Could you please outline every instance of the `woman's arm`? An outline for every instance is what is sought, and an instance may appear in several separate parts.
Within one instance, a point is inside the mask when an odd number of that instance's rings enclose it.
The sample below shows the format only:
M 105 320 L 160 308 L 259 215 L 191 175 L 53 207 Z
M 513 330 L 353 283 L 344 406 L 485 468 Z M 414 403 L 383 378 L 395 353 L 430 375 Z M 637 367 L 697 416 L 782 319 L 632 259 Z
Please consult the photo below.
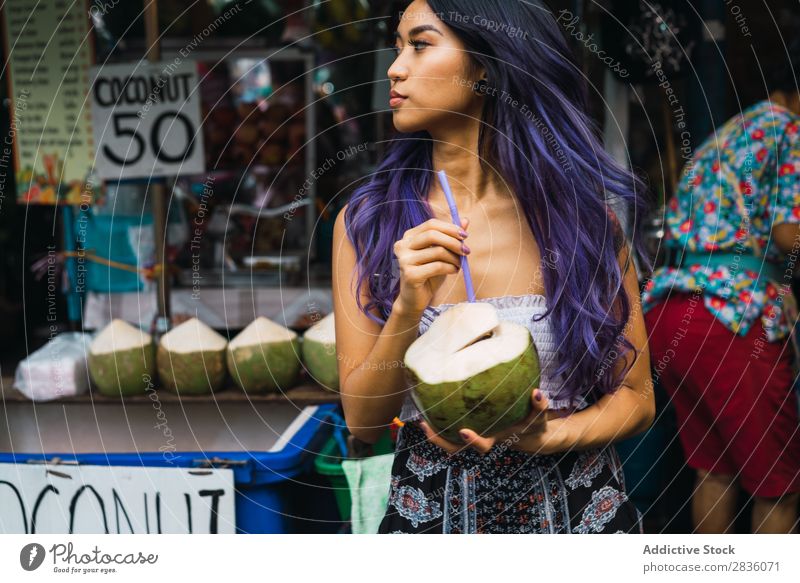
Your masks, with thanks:
M 395 305 L 383 328 L 369 318 L 358 308 L 355 297 L 355 274 L 356 258 L 355 251 L 345 231 L 344 217 L 347 205 L 337 215 L 333 232 L 332 285 L 335 319 L 336 346 L 342 404 L 348 428 L 355 437 L 368 443 L 375 443 L 400 410 L 406 393 L 407 385 L 404 376 L 403 358 L 408 347 L 417 337 L 421 314 L 407 313 Z M 370 300 L 363 289 L 361 295 L 362 306 Z M 376 309 L 373 314 L 380 317 Z
M 646 430 L 652 423 L 655 417 L 655 402 L 646 329 L 642 312 L 638 280 L 632 260 L 628 261 L 629 249 L 626 243 L 620 253 L 620 263 L 624 276 L 624 287 L 630 301 L 631 313 L 623 333 L 635 348 L 639 356 L 629 353 L 625 356 L 635 359 L 634 363 L 618 389 L 611 394 L 605 394 L 595 403 L 576 413 L 548 421 L 544 432 L 539 434 L 523 434 L 510 448 L 531 453 L 546 454 L 574 450 L 583 450 L 602 446 L 631 437 Z M 624 367 L 624 362 L 620 357 L 615 364 L 614 370 L 617 375 Z

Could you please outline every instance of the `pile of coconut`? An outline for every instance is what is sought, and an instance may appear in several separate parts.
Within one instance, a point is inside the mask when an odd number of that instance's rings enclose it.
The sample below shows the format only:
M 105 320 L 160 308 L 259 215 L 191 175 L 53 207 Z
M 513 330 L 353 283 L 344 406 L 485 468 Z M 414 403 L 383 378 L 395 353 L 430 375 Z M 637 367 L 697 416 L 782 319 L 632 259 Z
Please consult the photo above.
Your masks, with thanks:
M 312 378 L 319 384 L 328 390 L 339 391 L 339 383 L 338 362 L 335 341 L 335 324 L 333 311 L 304 332 L 302 346 L 303 361 Z
M 192 318 L 177 326 L 161 337 L 157 352 L 157 366 L 162 386 L 172 391 L 184 394 L 206 394 L 223 388 L 227 375 L 226 364 L 227 339 L 196 318 Z
M 228 345 L 227 356 L 227 364 L 231 375 L 238 386 L 246 392 L 282 392 L 296 384 L 300 368 L 300 341 L 297 333 L 265 317 L 259 317 L 238 334 Z
M 110 396 L 130 395 L 145 392 L 148 383 L 155 374 L 155 348 L 150 335 L 120 319 L 114 319 L 94 337 L 89 347 L 88 366 L 91 379 L 100 393 Z
M 338 362 L 335 341 L 334 314 L 330 313 L 308 329 L 301 337 L 294 331 L 265 317 L 258 317 L 230 341 L 195 317 L 185 321 L 162 336 L 157 347 L 150 335 L 120 319 L 115 319 L 96 335 L 90 346 L 88 364 L 91 378 L 100 393 L 112 396 L 142 393 L 154 383 L 157 370 L 161 385 L 174 392 L 186 394 L 207 394 L 223 388 L 229 372 L 235 384 L 247 393 L 282 392 L 297 384 L 302 363 L 316 383 L 331 391 L 339 391 Z

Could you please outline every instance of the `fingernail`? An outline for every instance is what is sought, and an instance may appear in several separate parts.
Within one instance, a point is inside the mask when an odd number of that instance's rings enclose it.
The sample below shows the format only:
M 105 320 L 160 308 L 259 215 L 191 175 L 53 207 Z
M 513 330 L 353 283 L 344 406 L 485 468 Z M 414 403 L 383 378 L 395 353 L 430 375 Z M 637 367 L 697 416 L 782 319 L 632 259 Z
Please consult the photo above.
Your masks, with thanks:
M 468 233 L 462 229 L 460 231 L 459 229 L 459 234 L 462 238 L 466 238 L 468 235 Z
M 541 401 L 542 399 L 542 395 L 538 388 L 535 394 L 535 398 L 537 401 Z
M 459 434 L 463 442 L 464 440 L 465 444 L 468 440 L 468 436 L 469 437 L 468 433 L 464 431 L 459 431 Z
M 466 254 L 472 253 L 469 247 L 465 244 L 462 243 L 462 251 Z

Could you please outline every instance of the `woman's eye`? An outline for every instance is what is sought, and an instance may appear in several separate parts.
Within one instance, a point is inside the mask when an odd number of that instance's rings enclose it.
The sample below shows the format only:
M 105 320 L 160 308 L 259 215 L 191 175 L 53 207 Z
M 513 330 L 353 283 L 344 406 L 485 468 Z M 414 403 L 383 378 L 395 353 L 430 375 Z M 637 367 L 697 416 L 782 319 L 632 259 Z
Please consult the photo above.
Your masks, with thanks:
M 409 40 L 407 45 L 414 47 L 416 51 L 422 50 L 425 46 L 430 46 L 429 42 L 418 40 Z M 402 51 L 402 47 L 394 46 L 393 48 L 395 55 L 399 55 Z

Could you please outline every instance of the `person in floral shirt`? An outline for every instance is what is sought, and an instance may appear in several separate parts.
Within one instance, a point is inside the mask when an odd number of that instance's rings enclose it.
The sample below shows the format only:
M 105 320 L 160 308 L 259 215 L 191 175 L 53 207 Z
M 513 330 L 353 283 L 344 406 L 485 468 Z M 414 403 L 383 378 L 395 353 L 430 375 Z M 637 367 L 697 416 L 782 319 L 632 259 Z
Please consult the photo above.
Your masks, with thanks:
M 772 224 L 800 221 L 800 117 L 781 105 L 765 100 L 752 106 L 717 131 L 718 149 L 713 136 L 697 150 L 692 163 L 685 168 L 677 193 L 669 202 L 666 214 L 668 233 L 667 245 L 684 252 L 721 251 L 762 256 L 766 262 L 783 262 L 786 256 L 770 237 Z M 767 342 L 775 342 L 788 336 L 791 327 L 783 311 L 779 288 L 786 280 L 771 281 L 762 273 L 735 265 L 714 266 L 694 264 L 681 267 L 667 267 L 656 270 L 644 287 L 642 301 L 645 312 L 676 289 L 691 292 L 702 286 L 705 307 L 733 332 L 744 336 L 759 317 L 765 330 Z M 734 191 L 739 191 L 744 201 L 744 214 Z
M 685 167 L 676 192 L 667 204 L 665 243 L 679 255 L 679 266 L 662 266 L 646 281 L 642 294 L 654 379 L 665 389 L 674 405 L 686 464 L 697 470 L 697 486 L 692 498 L 692 516 L 696 532 L 731 532 L 737 508 L 737 484 L 754 497 L 752 526 L 755 532 L 791 532 L 796 521 L 800 482 L 800 425 L 793 385 L 794 354 L 790 336 L 795 320 L 791 284 L 800 241 L 792 247 L 800 226 L 800 99 L 791 74 L 781 70 L 773 78 L 769 99 L 755 103 L 726 122 L 702 143 Z M 800 42 L 792 44 L 794 67 L 800 66 Z

